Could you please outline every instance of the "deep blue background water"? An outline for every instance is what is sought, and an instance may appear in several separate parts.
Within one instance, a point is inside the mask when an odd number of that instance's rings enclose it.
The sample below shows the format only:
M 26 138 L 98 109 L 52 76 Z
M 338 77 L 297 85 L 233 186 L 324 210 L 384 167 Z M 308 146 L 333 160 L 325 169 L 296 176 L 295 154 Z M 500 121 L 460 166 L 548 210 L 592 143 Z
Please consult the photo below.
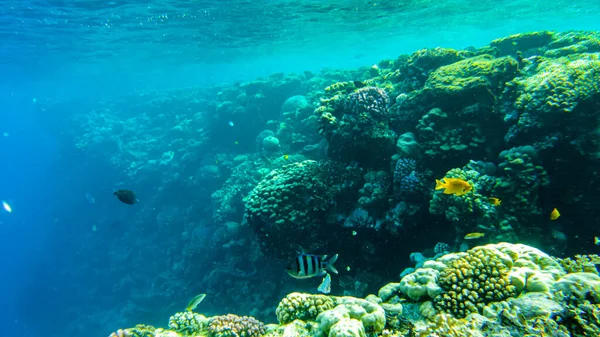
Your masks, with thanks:
M 392 57 L 424 47 L 453 47 L 480 46 L 494 38 L 529 30 L 600 29 L 598 1 L 560 1 L 545 5 L 546 1 L 447 1 L 435 8 L 417 0 L 399 8 L 396 1 L 358 1 L 305 2 L 306 6 L 287 1 L 258 1 L 249 9 L 237 1 L 194 2 L 192 7 L 184 1 L 164 4 L 129 1 L 98 2 L 52 1 L 3 1 L 0 5 L 0 131 L 9 133 L 8 137 L 0 137 L 0 199 L 10 203 L 14 213 L 0 212 L 0 324 L 4 336 L 23 335 L 22 315 L 28 310 L 48 312 L 47 321 L 41 320 L 38 324 L 49 324 L 72 292 L 85 291 L 85 279 L 79 289 L 63 289 L 55 287 L 62 277 L 78 277 L 69 273 L 75 265 L 96 258 L 92 256 L 77 256 L 77 247 L 82 241 L 95 239 L 89 237 L 90 229 L 106 212 L 114 212 L 109 203 L 114 172 L 80 160 L 71 149 L 68 119 L 74 111 L 65 110 L 62 115 L 45 116 L 35 105 L 48 101 L 77 98 L 93 107 L 94 100 L 139 90 L 194 85 L 206 85 L 245 80 L 272 73 L 320 69 L 324 67 L 351 67 L 371 64 L 382 58 Z M 85 192 L 96 198 L 94 205 L 85 199 Z M 57 258 L 65 263 L 59 266 L 49 264 Z M 28 296 L 32 290 L 45 297 Z

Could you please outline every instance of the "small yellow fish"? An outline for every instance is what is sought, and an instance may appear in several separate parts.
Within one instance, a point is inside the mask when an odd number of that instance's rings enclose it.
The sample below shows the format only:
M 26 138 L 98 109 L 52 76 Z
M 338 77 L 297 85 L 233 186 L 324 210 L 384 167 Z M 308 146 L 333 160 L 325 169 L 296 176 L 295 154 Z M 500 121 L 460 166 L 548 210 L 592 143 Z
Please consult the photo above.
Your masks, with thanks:
M 462 179 L 458 178 L 446 178 L 446 177 L 441 180 L 436 180 L 436 185 L 435 189 L 437 190 L 442 189 L 446 189 L 442 192 L 445 194 L 453 194 L 459 196 L 466 194 L 472 190 L 472 186 L 466 181 Z
M 494 206 L 498 206 L 501 204 L 502 200 L 499 199 L 494 197 L 490 197 L 486 200 L 488 200 L 488 202 Z
M 288 160 L 289 159 L 289 155 L 285 154 L 284 156 L 283 154 L 283 159 Z
M 206 294 L 199 294 L 191 299 L 186 308 L 186 311 L 193 311 L 198 305 L 206 296 Z
M 556 209 L 558 208 L 554 208 L 552 212 L 550 214 L 550 219 L 553 220 L 557 220 L 560 216 L 560 214 L 558 210 Z
M 468 240 L 477 239 L 481 238 L 485 236 L 485 233 L 477 232 L 472 232 L 474 233 L 469 233 L 464 236 L 464 239 Z

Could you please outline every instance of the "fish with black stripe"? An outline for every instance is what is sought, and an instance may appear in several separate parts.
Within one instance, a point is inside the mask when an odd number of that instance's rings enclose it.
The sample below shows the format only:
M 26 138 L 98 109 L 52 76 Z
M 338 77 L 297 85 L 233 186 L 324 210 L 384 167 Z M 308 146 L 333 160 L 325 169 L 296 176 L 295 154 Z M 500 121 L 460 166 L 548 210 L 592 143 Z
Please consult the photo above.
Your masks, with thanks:
M 313 278 L 311 277 L 324 276 L 328 270 L 338 275 L 338 272 L 333 265 L 338 259 L 338 254 L 335 255 L 328 259 L 327 260 L 328 255 L 322 255 L 300 254 L 287 266 L 286 270 L 289 275 L 295 278 L 300 279 Z

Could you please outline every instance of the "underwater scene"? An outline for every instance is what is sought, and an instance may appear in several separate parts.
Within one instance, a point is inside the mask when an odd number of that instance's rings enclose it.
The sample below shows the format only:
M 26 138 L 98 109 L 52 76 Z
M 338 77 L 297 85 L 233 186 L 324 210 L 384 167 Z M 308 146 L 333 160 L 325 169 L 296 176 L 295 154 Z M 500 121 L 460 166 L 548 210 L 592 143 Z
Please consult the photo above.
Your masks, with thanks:
M 437 337 L 600 336 L 600 3 L 596 0 L 569 1 L 513 0 L 255 0 L 142 1 L 138 0 L 8 0 L 0 2 L 0 291 L 0 336 L 30 337 Z

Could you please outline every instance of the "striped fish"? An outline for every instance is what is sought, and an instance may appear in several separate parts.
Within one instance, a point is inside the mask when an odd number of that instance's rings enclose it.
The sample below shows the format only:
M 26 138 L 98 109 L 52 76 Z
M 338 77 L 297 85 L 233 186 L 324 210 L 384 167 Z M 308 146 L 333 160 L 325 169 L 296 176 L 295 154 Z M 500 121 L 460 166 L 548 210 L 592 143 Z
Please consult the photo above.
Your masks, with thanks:
M 336 261 L 338 257 L 338 253 L 327 260 L 327 255 L 319 255 L 301 254 L 287 266 L 286 270 L 289 275 L 295 278 L 302 279 L 326 275 L 328 270 L 336 274 L 339 273 L 333 265 Z

